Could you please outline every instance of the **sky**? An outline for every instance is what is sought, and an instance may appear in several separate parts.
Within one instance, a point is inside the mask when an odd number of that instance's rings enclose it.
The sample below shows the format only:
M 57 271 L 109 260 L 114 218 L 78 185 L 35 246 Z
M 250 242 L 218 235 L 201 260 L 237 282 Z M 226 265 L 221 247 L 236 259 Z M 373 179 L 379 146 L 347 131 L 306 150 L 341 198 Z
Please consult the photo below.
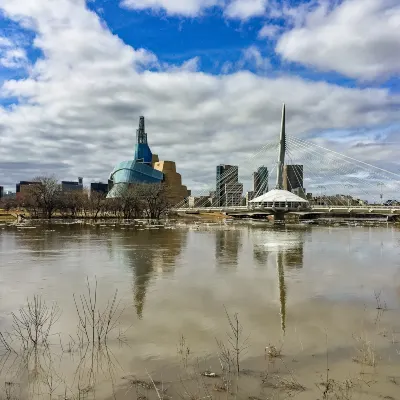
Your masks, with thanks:
M 249 189 L 251 173 L 260 165 L 273 166 L 277 155 L 271 151 L 252 158 L 264 145 L 278 139 L 282 102 L 287 106 L 287 133 L 300 140 L 306 140 L 400 175 L 400 4 L 397 0 L 87 0 L 0 0 L 0 185 L 15 191 L 15 182 L 53 173 L 59 178 L 71 180 L 83 175 L 85 182 L 106 181 L 115 163 L 132 158 L 138 118 L 144 114 L 150 147 L 162 160 L 174 160 L 186 186 L 195 191 L 212 186 L 215 181 L 215 165 L 222 163 L 239 165 L 241 179 Z

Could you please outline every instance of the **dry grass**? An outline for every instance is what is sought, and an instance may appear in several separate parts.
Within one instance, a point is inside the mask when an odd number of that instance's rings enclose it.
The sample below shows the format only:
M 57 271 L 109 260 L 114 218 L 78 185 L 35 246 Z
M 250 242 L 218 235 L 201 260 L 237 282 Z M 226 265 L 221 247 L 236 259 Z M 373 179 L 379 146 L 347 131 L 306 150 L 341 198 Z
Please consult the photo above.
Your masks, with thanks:
M 278 348 L 277 347 L 273 345 L 270 345 L 265 348 L 265 355 L 269 357 L 270 359 L 277 358 L 281 358 L 282 356 L 282 346 Z
M 275 389 L 282 390 L 290 392 L 301 392 L 306 390 L 305 386 L 301 384 L 292 376 L 286 378 L 280 375 L 276 374 L 266 374 L 262 379 L 262 383 L 265 387 L 269 387 Z
M 374 367 L 376 366 L 377 358 L 375 349 L 372 343 L 368 341 L 366 337 L 357 337 L 357 336 L 353 338 L 356 340 L 356 347 L 357 356 L 353 357 L 353 361 L 359 363 L 363 365 Z

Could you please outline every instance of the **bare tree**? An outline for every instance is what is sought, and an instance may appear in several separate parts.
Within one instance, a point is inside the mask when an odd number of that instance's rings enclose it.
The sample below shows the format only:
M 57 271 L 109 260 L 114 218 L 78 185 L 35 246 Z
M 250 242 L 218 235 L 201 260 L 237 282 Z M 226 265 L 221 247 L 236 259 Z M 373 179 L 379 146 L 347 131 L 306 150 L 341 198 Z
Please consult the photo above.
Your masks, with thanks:
M 61 188 L 57 181 L 56 177 L 38 177 L 33 180 L 34 184 L 31 185 L 27 188 L 25 197 L 26 199 L 30 198 L 30 201 L 35 201 L 42 213 L 50 220 L 60 203 Z
M 118 197 L 119 201 L 117 203 L 119 206 L 121 213 L 122 211 L 123 218 L 127 219 L 136 218 L 140 217 L 142 213 L 141 194 L 139 187 L 141 185 L 124 185 L 119 188 L 118 193 Z
M 142 202 L 145 215 L 150 219 L 158 219 L 170 209 L 171 204 L 168 198 L 168 187 L 164 184 L 143 184 L 138 187 L 140 194 L 141 202 Z
M 105 208 L 105 194 L 97 192 L 91 192 L 88 200 L 89 210 L 90 208 L 91 216 L 95 219 L 97 219 L 100 212 L 102 212 Z
M 18 204 L 17 200 L 15 198 L 11 198 L 4 198 L 0 200 L 0 208 L 2 208 L 7 212 L 13 209 L 17 208 Z

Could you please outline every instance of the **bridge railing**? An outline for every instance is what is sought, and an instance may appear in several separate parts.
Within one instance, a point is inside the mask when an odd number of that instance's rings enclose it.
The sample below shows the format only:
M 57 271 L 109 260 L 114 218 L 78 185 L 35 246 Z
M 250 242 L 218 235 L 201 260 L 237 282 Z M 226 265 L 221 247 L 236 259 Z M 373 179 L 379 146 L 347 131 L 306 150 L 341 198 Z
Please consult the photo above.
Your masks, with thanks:
M 315 208 L 336 209 L 347 209 L 351 208 L 352 209 L 375 209 L 396 210 L 400 210 L 400 206 L 395 206 L 375 205 L 359 205 L 355 206 L 351 205 L 334 205 L 336 206 L 328 205 L 311 205 L 311 208 Z
M 395 206 L 373 205 L 365 205 L 363 206 L 359 205 L 355 206 L 337 205 L 311 205 L 308 209 L 323 209 L 330 210 L 334 209 L 351 210 L 355 209 L 362 210 L 362 209 L 369 210 L 373 209 L 380 210 L 385 210 L 390 211 L 394 210 L 396 211 L 400 211 L 400 206 Z M 190 211 L 203 210 L 219 212 L 238 210 L 238 211 L 243 210 L 262 210 L 262 207 L 248 206 L 243 206 L 221 207 L 179 207 L 174 209 L 177 211 Z M 306 211 L 307 209 L 303 209 L 301 210 Z

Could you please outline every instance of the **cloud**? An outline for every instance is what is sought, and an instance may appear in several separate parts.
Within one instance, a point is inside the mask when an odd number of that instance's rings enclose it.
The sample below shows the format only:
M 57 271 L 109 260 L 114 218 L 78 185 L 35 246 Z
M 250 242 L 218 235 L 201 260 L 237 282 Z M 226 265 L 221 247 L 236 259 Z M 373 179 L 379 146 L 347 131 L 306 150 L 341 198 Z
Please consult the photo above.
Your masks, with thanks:
M 172 16 L 197 17 L 202 14 L 208 9 L 214 7 L 218 7 L 224 10 L 225 16 L 229 18 L 245 20 L 255 16 L 260 16 L 264 14 L 269 0 L 122 0 L 120 4 L 125 8 L 135 10 L 151 10 L 156 12 L 163 11 Z
M 208 8 L 219 5 L 221 4 L 221 0 L 123 0 L 120 5 L 126 8 L 139 10 L 150 9 L 156 11 L 162 10 L 171 15 L 179 15 L 189 17 L 193 17 L 198 15 Z
M 243 71 L 222 75 L 212 75 L 199 71 L 199 60 L 195 58 L 180 67 L 153 68 L 160 63 L 156 55 L 145 49 L 134 49 L 110 32 L 98 15 L 88 9 L 83 0 L 3 0 L 1 6 L 7 17 L 31 27 L 34 34 L 33 44 L 42 55 L 29 69 L 28 77 L 6 81 L 1 88 L 2 101 L 17 98 L 19 102 L 10 107 L 0 107 L 0 157 L 2 164 L 0 180 L 6 187 L 12 187 L 18 179 L 30 179 L 39 172 L 55 173 L 61 180 L 84 176 L 86 182 L 93 180 L 106 180 L 114 165 L 120 161 L 132 158 L 136 128 L 139 115 L 145 115 L 150 147 L 163 159 L 175 160 L 185 183 L 192 189 L 214 184 L 216 164 L 232 163 L 240 165 L 241 180 L 250 181 L 252 171 L 260 164 L 272 165 L 276 158 L 275 152 L 263 153 L 251 163 L 248 158 L 270 140 L 276 140 L 279 132 L 281 104 L 287 102 L 288 133 L 303 138 L 312 132 L 381 124 L 398 121 L 399 96 L 385 89 L 369 89 L 347 88 L 323 82 L 314 82 L 291 76 L 266 77 Z M 261 67 L 265 61 L 255 47 L 247 51 L 248 59 Z M 387 156 L 390 162 L 400 159 L 397 148 L 392 148 Z M 347 146 L 339 147 L 340 151 L 347 151 Z
M 256 46 L 252 45 L 244 50 L 241 60 L 238 63 L 238 67 L 241 69 L 246 66 L 254 67 L 256 71 L 262 72 L 271 68 L 271 64 L 268 58 L 263 57 L 260 51 Z
M 265 24 L 261 29 L 258 34 L 258 38 L 262 39 L 263 38 L 267 38 L 274 39 L 278 34 L 281 28 L 279 26 L 270 24 Z
M 400 71 L 400 42 L 399 38 L 400 22 L 400 3 L 396 0 L 379 1 L 375 0 L 345 0 L 332 9 L 325 0 L 316 8 L 308 11 L 303 24 L 283 34 L 277 45 L 276 50 L 284 59 L 315 67 L 323 71 L 335 71 L 346 76 L 362 80 L 372 80 L 398 75 Z
M 244 20 L 255 16 L 259 16 L 264 14 L 268 1 L 269 0 L 234 0 L 225 8 L 225 15 L 230 18 L 234 18 Z
M 0 37 L 0 66 L 9 69 L 13 69 L 26 68 L 28 64 L 28 60 L 25 49 L 18 46 L 18 45 L 8 38 Z

